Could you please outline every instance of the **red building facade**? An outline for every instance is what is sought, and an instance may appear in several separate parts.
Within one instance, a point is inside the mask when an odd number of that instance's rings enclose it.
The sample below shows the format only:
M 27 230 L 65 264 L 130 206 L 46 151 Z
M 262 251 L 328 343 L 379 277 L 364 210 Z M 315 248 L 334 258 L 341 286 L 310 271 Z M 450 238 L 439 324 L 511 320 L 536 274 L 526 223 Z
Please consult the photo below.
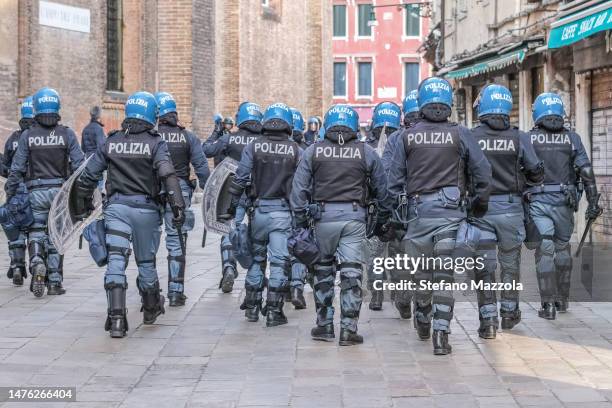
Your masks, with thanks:
M 333 0 L 333 34 L 334 80 L 333 99 L 334 103 L 346 103 L 356 108 L 359 113 L 361 123 L 365 124 L 371 119 L 372 109 L 375 105 L 383 101 L 392 101 L 400 105 L 405 95 L 417 86 L 419 81 L 431 75 L 430 65 L 425 62 L 417 51 L 429 31 L 429 19 L 421 16 L 425 10 L 413 0 Z

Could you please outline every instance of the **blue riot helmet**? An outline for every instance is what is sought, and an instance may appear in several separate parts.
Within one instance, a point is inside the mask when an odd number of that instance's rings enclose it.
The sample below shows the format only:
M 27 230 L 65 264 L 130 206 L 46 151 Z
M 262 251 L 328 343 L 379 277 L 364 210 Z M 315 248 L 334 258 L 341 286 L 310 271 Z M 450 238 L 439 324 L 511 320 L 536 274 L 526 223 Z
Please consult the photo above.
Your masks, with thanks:
M 392 102 L 382 102 L 377 105 L 374 109 L 372 120 L 372 129 L 382 128 L 385 127 L 395 129 L 399 129 L 400 125 L 400 120 L 401 112 L 400 107 L 396 104 Z
M 319 120 L 316 117 L 312 116 L 308 119 L 308 130 L 314 132 L 316 132 L 321 128 Z
M 419 112 L 418 91 L 416 90 L 412 90 L 404 99 L 403 101 L 402 108 L 404 115 L 408 113 Z
M 159 109 L 159 117 L 163 116 L 169 113 L 177 113 L 177 108 L 176 101 L 170 93 L 164 92 L 159 92 L 155 94 L 155 98 Z
M 331 107 L 325 115 L 324 124 L 326 134 L 332 127 L 346 127 L 356 133 L 359 129 L 359 118 L 358 114 L 350 105 L 338 104 Z
M 510 114 L 513 104 L 513 100 L 511 92 L 505 87 L 497 84 L 490 84 L 482 89 L 474 105 L 477 109 L 478 117 L 481 122 L 485 123 L 491 128 L 495 130 L 504 130 L 510 128 Z
M 293 124 L 293 117 L 290 109 L 285 103 L 274 103 L 267 108 L 263 116 L 262 123 L 263 130 L 276 131 L 283 131 L 289 134 L 292 134 Z
M 45 87 L 38 90 L 33 96 L 33 111 L 34 115 L 45 114 L 59 114 L 60 108 L 60 97 L 57 91 L 51 88 Z
M 142 120 L 154 126 L 156 125 L 158 114 L 158 106 L 155 97 L 148 92 L 140 91 L 129 96 L 125 105 L 125 113 L 126 119 L 137 119 Z
M 255 122 L 260 123 L 263 117 L 260 106 L 254 103 L 248 102 L 243 102 L 239 107 L 236 114 L 236 126 L 241 127 L 244 123 L 251 122 Z
M 532 107 L 532 114 L 535 125 L 540 125 L 550 130 L 556 131 L 562 129 L 564 124 L 564 117 L 565 113 L 563 101 L 559 95 L 554 93 L 541 93 L 536 99 Z
M 30 119 L 34 118 L 33 102 L 33 98 L 32 96 L 28 96 L 22 101 L 20 109 L 20 114 L 22 119 Z
M 420 115 L 419 111 L 418 98 L 418 90 L 412 90 L 403 100 L 402 108 L 404 117 L 403 120 L 405 127 L 418 121 Z
M 219 124 L 221 124 L 223 120 L 223 116 L 221 114 L 217 113 L 214 116 L 214 123 L 218 125 Z
M 296 131 L 300 132 L 304 132 L 305 128 L 305 125 L 303 117 L 301 113 L 301 112 L 294 108 L 291 108 L 292 115 L 293 119 L 293 130 Z
M 477 104 L 477 109 L 478 117 L 480 118 L 486 115 L 502 115 L 509 116 L 513 105 L 513 100 L 511 92 L 504 86 L 495 84 L 491 84 L 482 89 Z
M 418 89 L 418 101 L 419 109 L 423 117 L 430 121 L 437 122 L 442 122 L 447 120 L 451 113 L 453 101 L 453 92 L 450 83 L 444 79 L 436 77 L 430 77 L 421 82 Z

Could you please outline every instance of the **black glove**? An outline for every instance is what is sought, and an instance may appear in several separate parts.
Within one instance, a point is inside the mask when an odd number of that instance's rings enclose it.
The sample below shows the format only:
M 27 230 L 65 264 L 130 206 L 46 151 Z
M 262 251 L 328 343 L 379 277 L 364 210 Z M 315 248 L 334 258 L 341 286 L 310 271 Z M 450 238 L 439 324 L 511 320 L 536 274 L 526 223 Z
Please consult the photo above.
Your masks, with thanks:
M 470 208 L 470 212 L 473 217 L 479 218 L 483 217 L 486 213 L 488 209 L 488 201 L 483 201 L 477 196 L 472 199 Z
M 603 209 L 599 206 L 598 201 L 599 196 L 594 199 L 590 200 L 589 199 L 589 203 L 585 213 L 586 220 L 589 221 L 589 220 L 598 218 L 603 212 Z
M 308 218 L 305 211 L 299 211 L 294 213 L 294 219 L 296 228 L 308 228 L 309 225 Z
M 183 225 L 185 221 L 185 213 L 183 209 L 184 208 L 177 207 L 172 208 L 173 213 L 172 224 L 175 228 L 181 228 Z
M 88 217 L 95 208 L 93 202 L 93 190 L 91 187 L 83 185 L 79 180 L 77 180 L 71 192 L 71 197 L 72 205 L 74 213 L 73 215 L 74 219 L 78 220 L 82 220 Z

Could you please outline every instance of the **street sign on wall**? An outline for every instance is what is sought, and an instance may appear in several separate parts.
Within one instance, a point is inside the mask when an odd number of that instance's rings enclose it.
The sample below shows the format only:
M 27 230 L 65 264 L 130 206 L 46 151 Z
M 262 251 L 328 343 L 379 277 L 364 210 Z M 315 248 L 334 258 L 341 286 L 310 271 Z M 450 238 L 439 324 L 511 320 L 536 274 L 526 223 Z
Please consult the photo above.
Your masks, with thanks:
M 39 24 L 68 30 L 86 33 L 90 32 L 90 9 L 69 6 L 62 4 L 46 1 L 39 1 Z

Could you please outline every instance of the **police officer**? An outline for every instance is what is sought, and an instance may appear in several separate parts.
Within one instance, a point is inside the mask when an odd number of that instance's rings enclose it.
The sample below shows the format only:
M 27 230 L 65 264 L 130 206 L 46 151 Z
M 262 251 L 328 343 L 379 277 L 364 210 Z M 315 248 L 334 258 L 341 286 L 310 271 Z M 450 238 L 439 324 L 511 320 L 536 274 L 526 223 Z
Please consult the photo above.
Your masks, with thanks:
M 539 184 L 543 181 L 544 173 L 543 163 L 537 157 L 527 134 L 510 125 L 510 114 L 513 102 L 512 93 L 504 86 L 492 84 L 485 87 L 481 92 L 477 105 L 477 109 L 480 125 L 472 129 L 472 133 L 492 167 L 492 189 L 487 213 L 481 218 L 475 218 L 470 221 L 480 230 L 480 238 L 476 255 L 484 260 L 484 268 L 475 268 L 475 280 L 482 282 L 494 282 L 498 259 L 501 267 L 501 282 L 510 284 L 520 282 L 520 269 L 521 247 L 525 238 L 524 215 L 522 200 L 522 194 L 526 183 L 532 185 Z M 495 338 L 498 321 L 496 296 L 494 291 L 478 290 L 478 297 L 480 325 L 478 332 L 481 338 L 490 339 Z M 504 291 L 501 295 L 501 305 L 502 329 L 510 329 L 520 322 L 521 314 L 519 307 L 517 291 Z
M 213 116 L 214 122 L 214 128 L 211 134 L 207 140 L 212 142 L 216 140 L 222 136 L 226 133 L 223 126 L 223 116 L 218 113 Z M 215 167 L 225 158 L 221 155 L 213 157 L 214 165 Z
M 82 130 L 82 149 L 86 157 L 88 157 L 95 153 L 98 148 L 103 145 L 106 137 L 103 129 L 104 125 L 100 120 L 101 110 L 99 106 L 95 106 L 91 108 L 90 113 L 91 118 L 89 124 Z
M 70 173 L 76 170 L 83 161 L 83 155 L 73 130 L 60 124 L 60 96 L 53 88 L 42 88 L 33 95 L 34 124 L 20 136 L 17 150 L 14 156 L 9 176 L 5 188 L 8 197 L 13 196 L 20 183 L 25 182 L 30 194 L 30 200 L 35 222 L 28 228 L 28 244 L 30 271 L 32 278 L 30 288 L 36 297 L 42 297 L 46 285 L 48 295 L 60 295 L 65 293 L 62 283 L 63 278 L 62 257 L 50 242 L 47 233 L 47 220 L 50 207 L 63 182 L 69 177 Z
M 376 200 L 379 206 L 378 221 L 375 232 L 381 236 L 389 216 L 390 204 L 387 198 L 385 174 L 378 154 L 368 145 L 358 141 L 359 120 L 357 112 L 348 105 L 335 105 L 327 113 L 325 119 L 325 140 L 309 147 L 305 152 L 294 178 L 291 201 L 297 226 L 304 227 L 308 225 L 308 215 L 315 219 L 315 229 L 320 249 L 320 260 L 315 264 L 314 293 L 318 324 L 310 331 L 314 340 L 332 341 L 335 337 L 333 323 L 334 310 L 333 305 L 335 273 L 334 260 L 338 262 L 337 269 L 340 273 L 341 330 L 339 345 L 351 345 L 363 343 L 363 337 L 356 332 L 362 301 L 361 287 L 364 261 L 363 242 L 366 237 L 366 206 L 369 199 Z M 311 204 L 316 204 L 318 211 L 310 211 Z
M 365 143 L 374 149 L 382 157 L 385 146 L 380 144 L 380 139 L 383 133 L 387 137 L 399 129 L 401 121 L 401 111 L 399 106 L 392 102 L 383 102 L 375 106 L 373 110 L 371 130 L 367 132 Z M 376 258 L 386 257 L 390 245 L 375 238 L 367 241 L 369 252 L 367 268 L 368 289 L 371 294 L 371 298 L 368 309 L 376 311 L 382 310 L 382 306 L 384 299 L 384 290 L 377 284 L 389 278 L 383 275 L 374 274 L 373 259 Z M 375 286 L 374 281 L 379 281 Z M 393 249 L 399 249 L 395 245 Z
M 529 132 L 530 140 L 539 158 L 543 160 L 545 171 L 543 184 L 528 189 L 529 211 L 543 239 L 536 250 L 536 269 L 542 305 L 539 316 L 545 319 L 555 320 L 557 311 L 562 313 L 567 312 L 572 263 L 569 241 L 573 230 L 574 222 L 573 212 L 577 210 L 580 197 L 577 187 L 581 182 L 584 186 L 588 205 L 586 212 L 587 220 L 596 219 L 602 212 L 598 202 L 599 196 L 592 167 L 579 135 L 564 127 L 564 106 L 560 97 L 553 93 L 543 93 L 537 97 L 533 105 L 533 119 L 536 126 Z
M 200 142 L 196 135 L 186 129 L 179 123 L 176 103 L 172 95 L 166 92 L 157 92 L 155 96 L 159 109 L 159 116 L 158 131 L 161 137 L 166 143 L 175 171 L 176 176 L 178 177 L 185 206 L 185 221 L 181 230 L 183 237 L 179 237 L 179 233 L 173 224 L 173 214 L 169 202 L 165 207 L 164 219 L 166 232 L 166 245 L 168 252 L 168 294 L 169 306 L 181 306 L 185 304 L 184 285 L 186 255 L 183 251 L 181 240 L 183 240 L 183 246 L 187 241 L 187 233 L 193 229 L 195 221 L 195 217 L 191 208 L 191 198 L 196 186 L 195 180 L 190 181 L 190 164 L 194 169 L 200 187 L 203 189 L 210 174 L 207 162 L 203 154 Z
M 284 300 L 289 289 L 290 259 L 287 247 L 287 240 L 291 234 L 292 220 L 289 204 L 289 197 L 293 176 L 301 154 L 297 143 L 288 139 L 294 129 L 291 109 L 283 103 L 274 103 L 267 108 L 262 119 L 263 136 L 245 147 L 233 182 L 229 188 L 233 196 L 232 207 L 236 207 L 250 180 L 249 196 L 252 201 L 253 209 L 250 226 L 254 263 L 249 269 L 245 280 L 246 296 L 242 307 L 248 320 L 253 321 L 261 303 L 261 293 L 264 288 L 266 253 L 270 256 L 270 275 L 268 280 L 266 305 L 263 309 L 267 327 L 287 324 L 287 319 L 283 311 Z
M 4 147 L 3 166 L 3 171 L 2 176 L 7 177 L 12 164 L 13 158 L 18 147 L 18 142 L 21 135 L 34 124 L 33 100 L 31 96 L 24 98 L 21 107 L 21 117 L 19 121 L 19 125 L 20 129 L 13 132 L 7 140 Z M 23 285 L 23 280 L 27 277 L 25 256 L 26 242 L 26 231 L 20 230 L 6 235 L 17 238 L 8 240 L 9 254 L 11 262 L 7 275 L 9 279 L 12 279 L 13 284 L 19 286 Z
M 466 128 L 447 122 L 451 112 L 453 94 L 450 84 L 444 79 L 433 77 L 423 81 L 418 88 L 418 102 L 422 119 L 412 127 L 405 129 L 398 141 L 389 173 L 389 191 L 397 201 L 405 193 L 408 199 L 410 220 L 405 237 L 408 253 L 414 257 L 430 257 L 441 258 L 443 264 L 447 264 L 454 249 L 458 226 L 466 217 L 465 201 L 467 177 L 472 177 L 475 186 L 472 207 L 473 216 L 482 216 L 487 210 L 491 179 L 491 168 L 478 145 Z M 454 299 L 450 288 L 443 287 L 435 291 L 423 289 L 422 284 L 453 282 L 453 269 L 440 268 L 440 262 L 431 262 L 428 268 L 423 268 L 416 271 L 417 290 L 415 294 L 415 324 L 419 338 L 424 341 L 430 337 L 431 321 L 433 316 L 433 346 L 435 355 L 443 355 L 451 353 L 448 337 L 453 313 Z
M 108 315 L 105 326 L 111 337 L 124 337 L 128 329 L 126 302 L 127 279 L 125 274 L 132 246 L 138 271 L 137 286 L 142 299 L 143 324 L 153 324 L 158 316 L 164 312 L 164 298 L 161 294 L 155 261 L 160 241 L 161 210 L 160 187 L 163 182 L 167 202 L 172 206 L 174 216 L 172 221 L 176 229 L 181 226 L 185 219 L 183 195 L 180 183 L 168 152 L 167 144 L 154 129 L 157 121 L 158 107 L 155 97 L 147 92 L 136 92 L 129 97 L 125 106 L 126 117 L 122 124 L 121 129 L 110 133 L 105 143 L 95 154 L 75 183 L 77 216 L 84 216 L 91 205 L 92 194 L 105 169 L 107 173 L 106 188 L 108 198 L 104 211 L 105 233 L 108 252 L 108 263 L 104 281 L 108 302 Z
M 296 142 L 301 149 L 304 150 L 310 145 L 305 142 L 304 135 L 305 128 L 304 119 L 300 111 L 294 108 L 290 108 L 293 116 L 293 123 L 292 140 Z
M 230 117 L 225 117 L 223 121 L 223 126 L 225 134 L 226 133 L 232 132 L 232 131 L 234 127 L 234 120 Z
M 319 137 L 319 129 L 320 125 L 318 119 L 312 115 L 308 120 L 308 128 L 304 135 L 304 140 L 307 145 L 310 145 L 316 142 Z
M 239 106 L 236 116 L 236 121 L 238 128 L 236 132 L 224 134 L 222 137 L 214 140 L 209 139 L 204 142 L 202 147 L 205 155 L 207 158 L 219 156 L 228 157 L 240 162 L 243 149 L 261 135 L 261 125 L 262 113 L 259 105 L 249 102 L 244 102 Z M 238 271 L 229 236 L 222 236 L 221 242 L 222 276 L 220 283 L 220 287 L 224 293 L 232 292 L 235 279 L 238 275 Z M 246 204 L 240 208 L 249 207 Z
M 404 129 L 412 126 L 418 122 L 420 115 L 418 105 L 418 90 L 413 90 L 404 98 L 402 106 L 403 116 L 403 124 L 401 128 L 389 135 L 384 150 L 382 158 L 382 163 L 387 175 L 392 164 L 393 155 L 399 139 Z M 405 233 L 405 219 L 400 219 L 400 213 L 397 211 L 392 211 L 391 222 L 394 226 L 395 234 L 393 238 L 388 244 L 388 256 L 392 257 L 399 253 L 404 253 L 403 237 Z M 412 317 L 412 305 L 413 291 L 408 289 L 402 290 L 396 289 L 393 293 L 393 302 L 402 319 L 408 319 Z M 404 281 L 412 281 L 413 275 L 407 270 L 396 269 L 391 271 L 391 277 L 394 283 L 398 283 Z
M 296 310 L 306 309 L 306 302 L 303 294 L 304 292 L 304 286 L 308 272 L 307 266 L 299 262 L 295 258 L 291 257 L 291 274 L 290 285 L 291 287 L 286 300 L 291 301 Z M 308 147 L 304 139 L 304 134 L 305 126 L 304 119 L 300 111 L 294 108 L 291 108 L 293 123 L 292 140 L 298 144 L 299 148 L 303 151 Z

